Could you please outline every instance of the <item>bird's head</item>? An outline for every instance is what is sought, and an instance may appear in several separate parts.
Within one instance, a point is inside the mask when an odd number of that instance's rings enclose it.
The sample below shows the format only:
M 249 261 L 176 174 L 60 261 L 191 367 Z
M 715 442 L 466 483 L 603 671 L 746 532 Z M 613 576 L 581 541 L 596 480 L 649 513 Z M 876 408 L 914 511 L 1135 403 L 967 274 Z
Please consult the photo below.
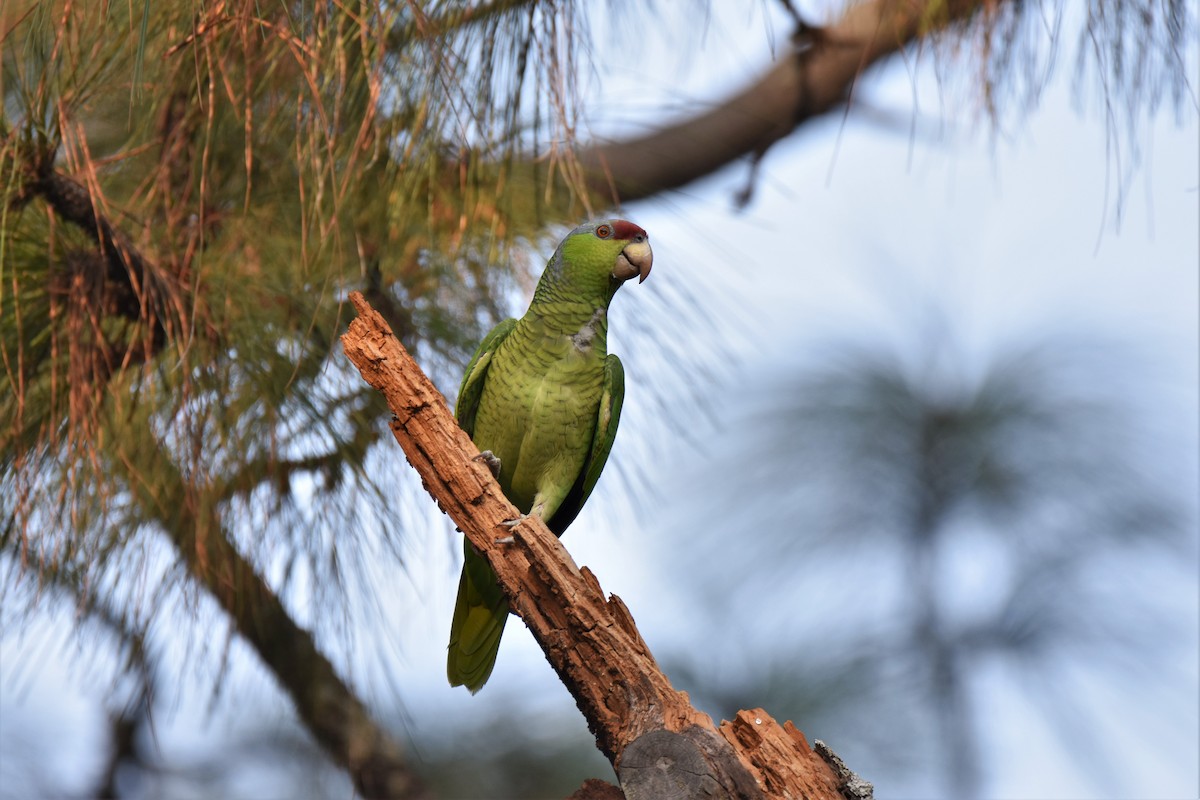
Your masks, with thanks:
M 549 272 L 558 273 L 555 278 L 564 278 L 579 289 L 596 291 L 610 298 L 621 284 L 635 277 L 639 277 L 639 282 L 644 281 L 651 271 L 653 255 L 646 231 L 634 223 L 619 219 L 593 221 L 579 226 L 564 238 L 551 261 Z

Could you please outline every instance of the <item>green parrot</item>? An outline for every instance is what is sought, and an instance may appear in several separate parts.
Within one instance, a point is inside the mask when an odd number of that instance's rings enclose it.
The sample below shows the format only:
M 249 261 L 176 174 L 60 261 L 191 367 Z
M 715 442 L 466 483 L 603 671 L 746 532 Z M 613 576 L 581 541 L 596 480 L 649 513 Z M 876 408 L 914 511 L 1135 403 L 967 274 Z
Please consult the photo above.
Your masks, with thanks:
M 652 268 L 652 251 L 645 230 L 623 219 L 582 224 L 563 238 L 542 275 L 525 316 L 500 323 L 485 337 L 468 365 L 458 393 L 456 417 L 494 471 L 505 496 L 526 516 L 538 516 L 559 536 L 575 518 L 597 482 L 613 444 L 624 396 L 624 371 L 618 356 L 607 354 L 607 308 L 620 285 L 637 275 L 643 282 Z M 482 687 L 492 672 L 510 607 L 489 564 L 465 541 L 465 562 L 461 575 L 448 648 L 447 671 L 451 686 L 465 685 L 473 694 Z

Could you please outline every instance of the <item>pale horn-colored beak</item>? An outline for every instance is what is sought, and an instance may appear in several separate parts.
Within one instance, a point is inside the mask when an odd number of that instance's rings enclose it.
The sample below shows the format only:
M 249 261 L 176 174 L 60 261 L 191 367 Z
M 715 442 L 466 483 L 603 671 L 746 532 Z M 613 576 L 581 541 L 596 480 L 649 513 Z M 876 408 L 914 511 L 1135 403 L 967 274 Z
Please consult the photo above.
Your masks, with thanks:
M 623 281 L 627 281 L 635 276 L 640 276 L 639 283 L 643 282 L 650 273 L 653 260 L 653 253 L 648 241 L 638 241 L 629 243 L 617 258 L 613 271 L 613 277 Z

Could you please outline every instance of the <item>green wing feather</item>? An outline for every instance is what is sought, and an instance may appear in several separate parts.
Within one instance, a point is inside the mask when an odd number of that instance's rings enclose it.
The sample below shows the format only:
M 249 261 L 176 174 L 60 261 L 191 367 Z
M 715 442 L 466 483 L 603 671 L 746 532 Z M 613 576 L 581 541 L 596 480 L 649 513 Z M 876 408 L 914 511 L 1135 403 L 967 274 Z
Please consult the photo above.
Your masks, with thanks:
M 496 325 L 482 341 L 468 364 L 459 388 L 455 411 L 455 415 L 460 426 L 469 436 L 473 436 L 475 419 L 483 389 L 488 368 L 495 352 L 512 331 L 518 321 L 512 317 Z
M 587 500 L 597 482 L 609 456 L 616 434 L 624 398 L 624 372 L 622 363 L 616 355 L 610 354 L 605 359 L 604 382 L 597 415 L 595 431 L 590 452 L 579 477 L 563 502 L 547 524 L 554 533 L 560 536 L 576 517 Z
M 448 648 L 447 673 L 452 686 L 465 685 L 473 693 L 483 686 L 493 669 L 500 641 L 509 611 L 507 602 L 489 565 L 464 538 L 464 566 L 461 574 Z M 475 420 L 487 373 L 495 352 L 515 327 L 516 320 L 510 318 L 500 323 L 484 338 L 468 365 L 459 389 L 455 412 L 456 418 L 463 430 L 473 437 Z

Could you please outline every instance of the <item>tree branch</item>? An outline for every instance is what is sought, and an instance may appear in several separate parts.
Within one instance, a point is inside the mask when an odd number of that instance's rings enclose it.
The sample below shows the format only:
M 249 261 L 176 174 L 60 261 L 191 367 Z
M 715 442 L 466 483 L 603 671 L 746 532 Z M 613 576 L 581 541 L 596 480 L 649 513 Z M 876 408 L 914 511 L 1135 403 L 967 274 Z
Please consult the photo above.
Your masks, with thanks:
M 335 668 L 317 647 L 310 633 L 297 625 L 273 591 L 229 541 L 222 530 L 205 538 L 203 546 L 191 546 L 176 540 L 176 549 L 195 576 L 209 591 L 233 621 L 238 632 L 250 644 L 290 697 L 302 722 L 333 760 L 348 772 L 359 794 L 365 798 L 417 798 L 426 796 L 422 786 L 404 762 L 400 745 L 373 720 L 364 704 L 337 674 Z
M 869 66 L 931 32 L 970 20 L 985 4 L 977 0 L 956 0 L 917 2 L 910 0 L 873 0 L 851 4 L 843 16 L 828 27 L 798 29 L 791 51 L 754 82 L 742 88 L 709 111 L 656 130 L 642 137 L 582 147 L 577 156 L 587 176 L 590 190 L 613 201 L 627 202 L 686 185 L 746 155 L 761 156 L 770 146 L 807 121 L 838 108 L 851 99 L 857 81 Z
M 479 451 L 457 424 L 443 398 L 392 333 L 383 318 L 355 291 L 349 297 L 359 314 L 342 338 L 344 351 L 369 383 L 384 394 L 393 413 L 391 429 L 432 496 L 494 569 L 513 610 L 531 630 L 553 668 L 574 697 L 602 751 L 614 765 L 627 798 L 716 797 L 784 797 L 829 800 L 840 797 L 836 775 L 789 722 L 781 726 L 763 711 L 743 712 L 718 730 L 709 717 L 692 707 L 686 694 L 675 690 L 659 668 L 623 602 L 614 595 L 606 599 L 596 578 L 586 567 L 580 569 L 541 520 L 527 517 L 510 530 L 500 526 L 520 513 L 504 496 L 485 464 L 473 459 Z
M 425 789 L 406 764 L 400 746 L 386 729 L 377 724 L 363 703 L 318 648 L 311 633 L 298 625 L 277 595 L 235 546 L 219 519 L 203 505 L 192 501 L 196 488 L 170 457 L 153 460 L 155 485 L 134 478 L 128 487 L 143 507 L 155 515 L 184 567 L 210 594 L 290 698 L 303 725 L 336 764 L 347 771 L 359 795 L 370 800 L 427 797 Z
M 402 50 L 414 39 L 421 38 L 426 39 L 444 35 L 448 32 L 457 31 L 467 26 L 483 23 L 498 16 L 516 11 L 530 5 L 535 0 L 493 0 L 493 2 L 482 2 L 472 7 L 459 8 L 434 16 L 427 15 L 414 4 L 410 8 L 414 17 L 411 21 L 388 32 L 387 42 L 389 49 Z
M 87 188 L 70 177 L 53 169 L 48 155 L 33 160 L 31 172 L 17 201 L 25 201 L 34 196 L 40 197 L 62 218 L 94 238 L 107 266 L 105 278 L 114 291 L 114 309 L 126 319 L 146 322 L 150 327 L 152 338 L 150 352 L 155 352 L 166 343 L 169 333 L 170 312 L 180 315 L 183 307 L 174 288 L 154 265 L 142 254 L 125 233 L 100 212 Z M 181 323 L 175 327 L 184 331 L 187 327 Z

